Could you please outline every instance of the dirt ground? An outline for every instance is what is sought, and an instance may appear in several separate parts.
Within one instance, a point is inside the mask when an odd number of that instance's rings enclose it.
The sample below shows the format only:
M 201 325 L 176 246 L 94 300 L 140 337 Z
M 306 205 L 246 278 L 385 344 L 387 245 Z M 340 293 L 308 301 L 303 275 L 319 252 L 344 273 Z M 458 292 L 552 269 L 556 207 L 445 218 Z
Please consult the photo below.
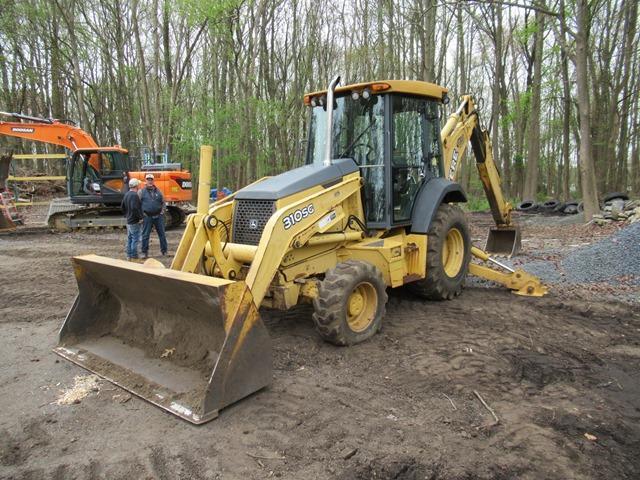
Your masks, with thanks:
M 557 287 L 543 299 L 518 297 L 502 289 L 472 282 L 457 300 L 437 303 L 421 301 L 402 290 L 392 291 L 381 333 L 365 344 L 340 349 L 323 342 L 314 331 L 309 307 L 300 307 L 288 312 L 262 311 L 276 351 L 273 385 L 222 411 L 217 419 L 198 428 L 114 387 L 51 353 L 60 327 L 77 291 L 69 257 L 88 252 L 123 258 L 124 232 L 50 234 L 33 228 L 32 233 L 0 236 L 0 478 L 7 479 L 326 479 L 640 479 L 640 317 L 637 303 L 626 303 L 586 286 Z M 613 232 L 605 229 L 563 224 L 541 217 L 524 221 L 525 256 L 559 255 Z M 78 376 L 89 394 L 58 403 L 64 391 L 73 386 Z M 473 215 L 474 238 L 479 239 L 491 218 L 485 215 Z M 181 231 L 169 233 L 170 246 L 176 247 Z M 159 251 L 156 240 L 151 251 Z

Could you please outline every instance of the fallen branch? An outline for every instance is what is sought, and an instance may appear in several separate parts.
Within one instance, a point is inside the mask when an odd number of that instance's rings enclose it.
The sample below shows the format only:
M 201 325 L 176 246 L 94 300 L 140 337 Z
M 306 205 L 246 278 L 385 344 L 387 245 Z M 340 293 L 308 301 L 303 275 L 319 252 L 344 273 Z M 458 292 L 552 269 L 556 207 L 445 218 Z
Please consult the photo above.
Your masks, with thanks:
M 498 424 L 500 421 L 494 410 L 488 405 L 479 393 L 478 391 L 474 390 L 473 392 L 475 395 L 483 405 L 491 414 L 494 418 L 496 424 Z
M 455 412 L 457 409 L 457 408 L 452 399 L 447 395 L 443 393 L 442 394 L 443 396 L 448 399 L 452 406 Z
M 258 455 L 252 454 L 248 452 L 244 452 L 250 457 L 256 459 L 275 460 L 285 460 L 285 457 L 265 456 Z

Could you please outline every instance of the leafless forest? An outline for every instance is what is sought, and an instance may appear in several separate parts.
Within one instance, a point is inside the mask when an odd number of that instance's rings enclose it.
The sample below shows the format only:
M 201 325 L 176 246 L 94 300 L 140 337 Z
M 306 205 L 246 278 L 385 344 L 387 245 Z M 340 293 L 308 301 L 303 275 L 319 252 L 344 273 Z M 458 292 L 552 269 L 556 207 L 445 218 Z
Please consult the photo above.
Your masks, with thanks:
M 611 191 L 640 191 L 640 154 L 638 4 L 635 0 L 466 0 L 355 0 L 348 2 L 281 0 L 0 0 L 0 109 L 75 121 L 104 144 L 120 143 L 135 154 L 142 145 L 168 152 L 172 160 L 194 167 L 201 142 L 215 144 L 219 183 L 235 188 L 261 176 L 302 164 L 307 116 L 301 97 L 307 91 L 325 87 L 331 75 L 342 74 L 344 82 L 391 78 L 428 80 L 449 87 L 452 100 L 442 115 L 455 108 L 457 95 L 468 92 L 484 99 L 482 117 L 491 134 L 506 189 L 512 198 L 584 197 L 586 213 L 597 209 L 597 197 Z M 21 151 L 42 151 L 50 147 L 2 139 L 2 144 Z M 462 181 L 472 193 L 481 191 L 467 159 Z

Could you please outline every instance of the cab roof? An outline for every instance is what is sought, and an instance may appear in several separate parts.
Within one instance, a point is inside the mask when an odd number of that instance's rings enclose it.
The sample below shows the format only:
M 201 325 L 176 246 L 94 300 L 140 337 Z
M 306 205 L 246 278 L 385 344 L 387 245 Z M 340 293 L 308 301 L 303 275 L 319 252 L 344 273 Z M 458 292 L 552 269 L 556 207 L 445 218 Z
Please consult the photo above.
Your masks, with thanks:
M 386 93 L 398 93 L 422 96 L 441 101 L 447 93 L 448 89 L 432 83 L 422 81 L 410 80 L 379 80 L 363 83 L 359 83 L 336 87 L 335 93 L 339 94 L 354 91 L 360 92 L 366 88 L 369 88 L 373 94 Z M 312 97 L 325 94 L 327 89 L 310 93 L 305 95 L 305 104 Z

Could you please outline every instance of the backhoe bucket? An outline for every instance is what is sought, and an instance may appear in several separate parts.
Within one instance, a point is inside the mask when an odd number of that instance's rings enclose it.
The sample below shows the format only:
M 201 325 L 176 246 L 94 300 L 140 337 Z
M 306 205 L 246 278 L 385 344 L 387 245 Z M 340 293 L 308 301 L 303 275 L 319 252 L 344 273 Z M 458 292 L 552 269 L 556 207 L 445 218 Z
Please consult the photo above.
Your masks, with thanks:
M 219 410 L 270 384 L 272 376 L 272 363 L 270 339 L 246 284 L 202 275 L 182 272 L 152 265 L 144 265 L 92 255 L 73 257 L 73 262 L 79 293 L 61 329 L 56 353 L 158 406 L 195 424 L 201 424 L 216 417 Z
M 521 248 L 521 235 L 518 227 L 491 227 L 487 239 L 486 245 L 484 250 L 490 254 L 510 257 L 518 254 Z

